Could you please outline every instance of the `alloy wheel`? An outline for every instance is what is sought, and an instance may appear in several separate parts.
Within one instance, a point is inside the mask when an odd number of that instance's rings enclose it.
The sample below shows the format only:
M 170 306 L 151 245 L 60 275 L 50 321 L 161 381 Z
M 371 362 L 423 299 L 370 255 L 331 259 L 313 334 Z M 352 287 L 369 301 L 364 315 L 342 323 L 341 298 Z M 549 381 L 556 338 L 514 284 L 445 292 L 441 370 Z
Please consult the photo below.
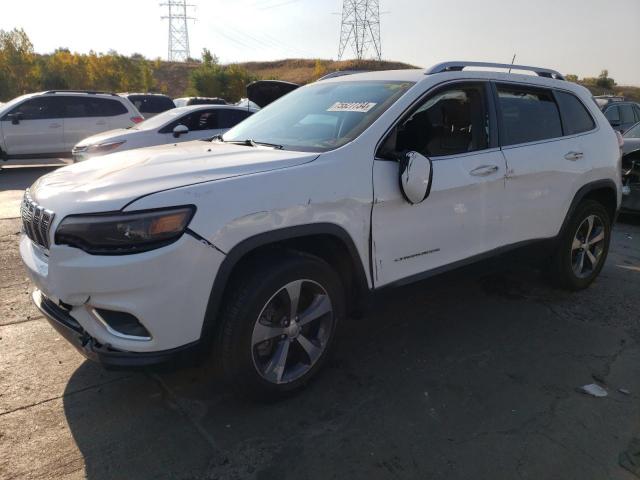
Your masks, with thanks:
M 263 307 L 255 323 L 251 339 L 252 356 L 255 368 L 264 379 L 275 384 L 290 383 L 304 376 L 314 365 L 325 351 L 334 326 L 334 314 L 331 300 L 325 289 L 318 282 L 302 279 L 288 283 L 276 292 Z
M 578 228 L 574 237 L 571 247 L 571 261 L 574 274 L 579 278 L 585 278 L 590 276 L 598 267 L 603 257 L 605 242 L 606 231 L 604 223 L 598 215 L 591 214 L 585 218 Z

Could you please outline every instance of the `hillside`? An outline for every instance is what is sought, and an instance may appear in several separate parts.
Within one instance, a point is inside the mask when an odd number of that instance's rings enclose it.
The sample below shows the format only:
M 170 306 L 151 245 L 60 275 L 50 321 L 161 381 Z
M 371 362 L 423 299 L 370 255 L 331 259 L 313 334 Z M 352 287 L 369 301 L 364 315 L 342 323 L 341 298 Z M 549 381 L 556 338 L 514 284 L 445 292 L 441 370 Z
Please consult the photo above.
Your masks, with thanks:
M 276 61 L 239 63 L 235 65 L 245 69 L 253 75 L 262 79 L 277 79 L 301 84 L 305 84 L 314 81 L 324 74 L 338 70 L 382 70 L 419 68 L 408 64 L 397 62 L 368 60 L 359 62 L 354 60 L 340 61 L 313 59 L 285 59 Z M 161 88 L 171 96 L 176 97 L 183 95 L 189 85 L 189 76 L 191 71 L 199 67 L 200 63 L 187 63 L 157 62 L 154 67 L 154 76 Z
M 267 79 L 278 79 L 301 84 L 305 84 L 313 81 L 326 73 L 338 70 L 380 70 L 422 68 L 399 62 L 369 60 L 360 62 L 353 60 L 341 61 L 314 59 L 285 59 L 274 61 L 238 63 L 238 66 L 247 70 L 258 78 Z M 188 88 L 190 72 L 199 67 L 200 63 L 186 63 L 156 62 L 154 70 L 154 76 L 163 91 L 174 97 L 182 96 Z M 633 100 L 640 102 L 640 87 L 624 86 L 617 86 L 611 91 L 604 90 L 595 86 L 586 84 L 585 86 L 595 95 L 614 93 L 618 95 L 623 95 Z

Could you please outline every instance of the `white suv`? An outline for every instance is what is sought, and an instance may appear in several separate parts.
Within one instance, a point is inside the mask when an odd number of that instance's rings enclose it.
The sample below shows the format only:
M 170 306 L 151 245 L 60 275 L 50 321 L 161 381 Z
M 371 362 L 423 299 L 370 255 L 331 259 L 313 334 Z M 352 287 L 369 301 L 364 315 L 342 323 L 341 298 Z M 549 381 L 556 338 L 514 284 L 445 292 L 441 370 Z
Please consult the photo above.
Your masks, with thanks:
M 129 127 L 144 120 L 140 114 L 129 100 L 115 94 L 89 91 L 56 91 L 52 90 L 18 97 L 0 107 L 0 159 L 20 159 L 70 157 L 73 146 L 86 137 L 112 129 Z
M 329 79 L 295 90 L 211 142 L 193 142 L 115 153 L 107 163 L 97 159 L 62 168 L 39 179 L 25 194 L 22 212 L 25 233 L 20 244 L 21 256 L 36 287 L 33 299 L 55 327 L 86 356 L 107 365 L 147 365 L 196 351 L 212 351 L 221 358 L 226 374 L 242 391 L 260 395 L 277 395 L 300 387 L 315 374 L 326 358 L 338 324 L 372 292 L 384 287 L 404 284 L 523 245 L 540 242 L 548 247 L 556 282 L 569 289 L 586 288 L 600 272 L 607 254 L 612 225 L 621 201 L 620 154 L 618 138 L 585 88 L 563 80 L 559 73 L 541 68 L 470 63 L 445 63 L 431 69 L 366 73 Z M 538 76 L 496 72 L 504 68 L 533 71 Z M 467 70 L 480 65 L 485 71 Z

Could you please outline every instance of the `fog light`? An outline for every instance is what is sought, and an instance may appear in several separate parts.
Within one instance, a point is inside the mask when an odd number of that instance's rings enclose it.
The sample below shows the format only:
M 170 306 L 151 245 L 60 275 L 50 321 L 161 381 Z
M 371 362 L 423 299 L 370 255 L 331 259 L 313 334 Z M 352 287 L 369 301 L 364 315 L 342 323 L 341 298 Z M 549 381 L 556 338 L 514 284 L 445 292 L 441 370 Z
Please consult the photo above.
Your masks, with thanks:
M 626 185 L 622 187 L 622 194 L 626 196 L 626 195 L 630 195 L 631 191 L 631 190 L 630 186 Z
M 93 309 L 94 314 L 98 319 L 107 329 L 112 335 L 131 340 L 150 340 L 151 336 L 149 332 L 138 320 L 133 314 L 102 309 Z

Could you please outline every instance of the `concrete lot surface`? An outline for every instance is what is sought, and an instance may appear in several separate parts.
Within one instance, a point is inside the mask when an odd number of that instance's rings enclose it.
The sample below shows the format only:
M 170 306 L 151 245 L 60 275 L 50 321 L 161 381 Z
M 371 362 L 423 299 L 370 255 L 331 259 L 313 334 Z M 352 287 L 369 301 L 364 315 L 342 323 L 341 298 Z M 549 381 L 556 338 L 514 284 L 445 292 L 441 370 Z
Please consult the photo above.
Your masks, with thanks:
M 640 221 L 617 224 L 605 271 L 589 290 L 572 294 L 551 289 L 534 270 L 515 261 L 505 270 L 471 269 L 381 294 L 371 311 L 342 325 L 336 352 L 319 378 L 300 394 L 278 403 L 263 405 L 239 400 L 224 389 L 216 363 L 178 371 L 108 372 L 88 362 L 59 337 L 29 302 L 30 287 L 21 267 L 17 250 L 19 220 L 0 219 L 0 479 L 160 479 L 534 479 L 638 479 L 619 465 L 620 454 L 634 456 L 633 441 L 640 433 Z M 21 172 L 0 172 L 0 190 L 25 188 L 33 179 Z M 594 382 L 595 376 L 608 391 L 607 398 L 594 398 L 576 391 L 577 387 Z

